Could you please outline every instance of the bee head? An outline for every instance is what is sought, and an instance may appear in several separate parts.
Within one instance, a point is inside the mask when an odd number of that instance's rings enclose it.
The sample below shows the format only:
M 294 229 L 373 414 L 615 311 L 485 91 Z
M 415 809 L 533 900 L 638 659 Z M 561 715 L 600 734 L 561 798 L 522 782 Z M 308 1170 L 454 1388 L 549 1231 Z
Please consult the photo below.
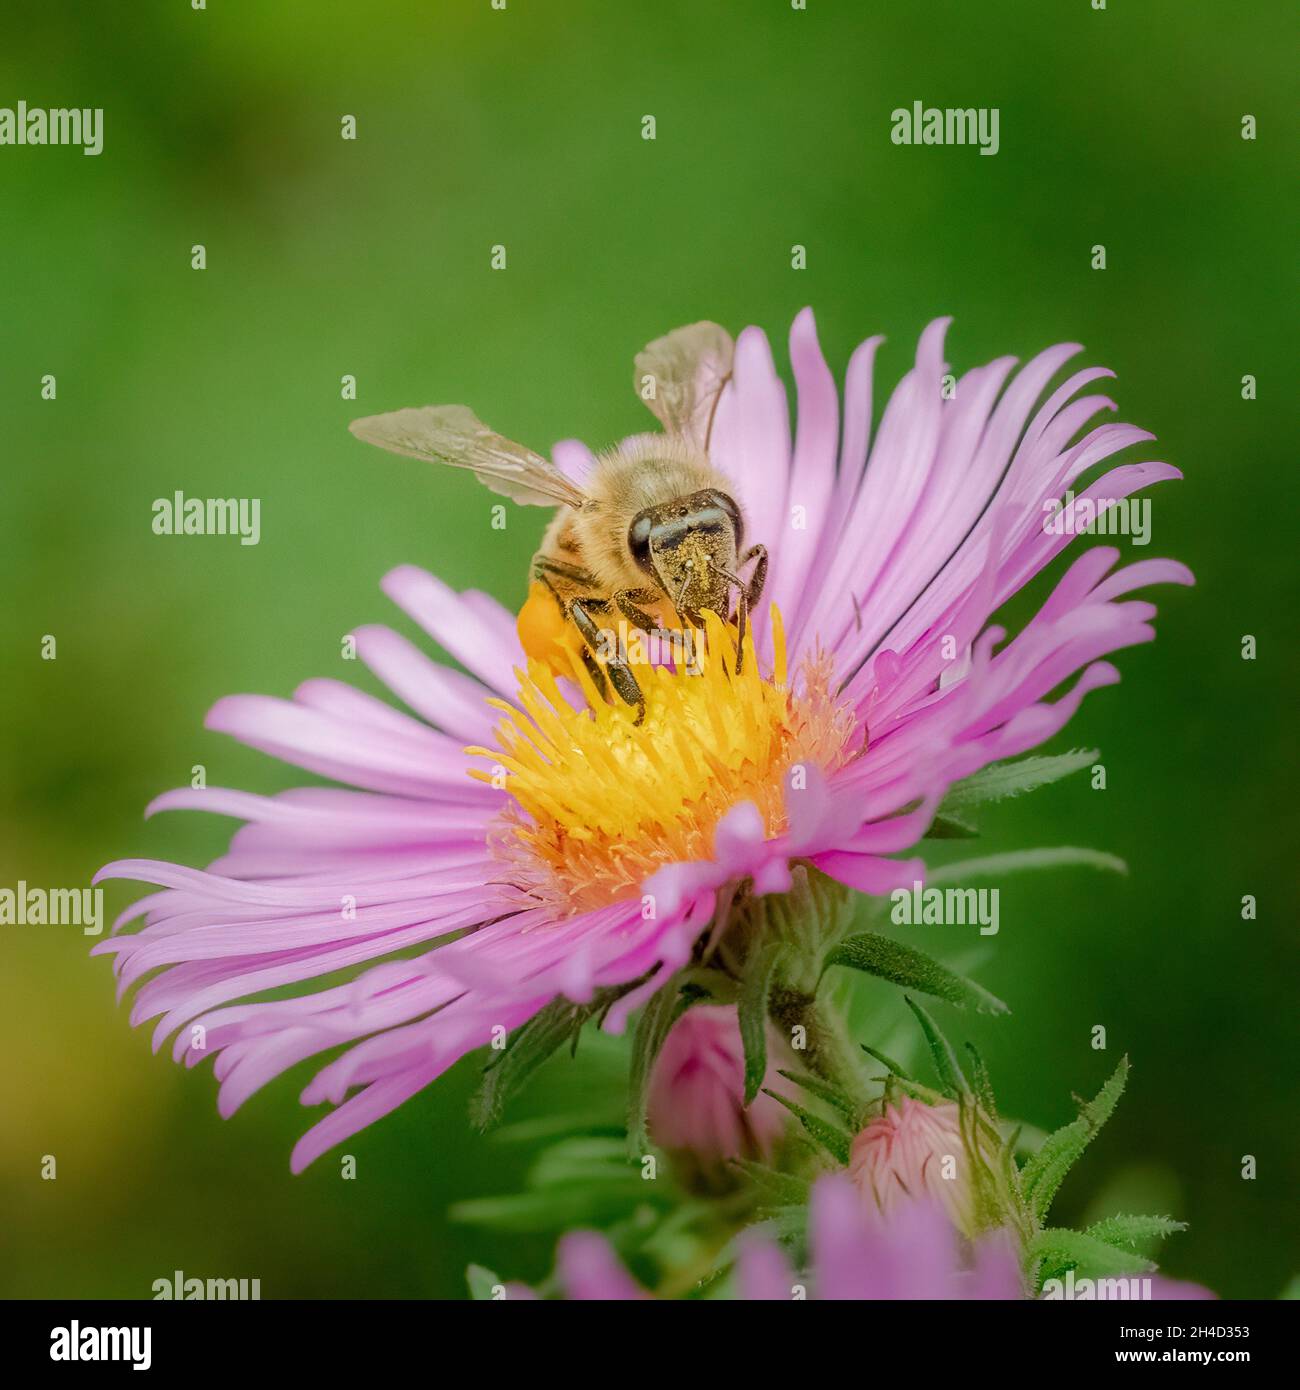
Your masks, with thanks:
M 634 561 L 675 604 L 682 616 L 696 622 L 706 608 L 726 620 L 731 614 L 730 592 L 742 538 L 742 520 L 736 503 L 726 494 L 712 487 L 671 502 L 646 508 L 632 520 L 627 540 Z

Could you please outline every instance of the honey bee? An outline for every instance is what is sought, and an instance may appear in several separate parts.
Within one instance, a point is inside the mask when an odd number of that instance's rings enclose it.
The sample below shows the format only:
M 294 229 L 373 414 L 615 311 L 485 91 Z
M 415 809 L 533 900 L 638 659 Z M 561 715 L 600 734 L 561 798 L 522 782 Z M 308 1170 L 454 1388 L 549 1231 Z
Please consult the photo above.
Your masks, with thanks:
M 634 359 L 637 390 L 663 425 L 663 433 L 639 435 L 599 455 L 582 489 L 543 456 L 492 431 L 463 405 L 411 408 L 355 420 L 349 429 L 361 439 L 405 456 L 469 469 L 492 490 L 523 504 L 560 506 L 532 562 L 530 594 L 519 615 L 520 639 L 528 655 L 568 675 L 567 652 L 576 650 L 604 699 L 610 689 L 643 720 L 646 708 L 640 685 L 622 653 L 610 655 L 596 617 L 617 614 L 648 634 L 662 631 L 662 619 L 675 615 L 695 628 L 707 609 L 737 626 L 738 670 L 748 613 L 761 598 L 769 562 L 763 544 L 745 545 L 745 522 L 729 483 L 708 461 L 709 441 L 718 401 L 731 373 L 734 346 L 730 335 L 715 323 L 703 322 L 676 330 L 650 344 Z M 740 571 L 753 562 L 748 580 Z

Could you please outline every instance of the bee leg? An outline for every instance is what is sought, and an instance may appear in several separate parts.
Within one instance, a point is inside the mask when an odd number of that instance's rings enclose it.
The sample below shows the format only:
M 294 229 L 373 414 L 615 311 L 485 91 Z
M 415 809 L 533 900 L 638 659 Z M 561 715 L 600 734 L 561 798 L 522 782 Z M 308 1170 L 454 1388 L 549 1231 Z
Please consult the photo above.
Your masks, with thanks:
M 747 623 L 750 600 L 745 584 L 737 575 L 726 569 L 711 562 L 711 568 L 738 591 L 736 620 L 737 624 L 737 641 L 735 674 L 739 675 L 743 672 L 744 641 L 747 630 Z
M 581 652 L 581 657 L 584 665 L 602 699 L 608 699 L 608 683 L 604 673 L 592 653 L 584 646 Z
M 662 598 L 661 594 L 649 589 L 635 590 L 619 590 L 613 595 L 614 601 L 622 613 L 631 623 L 647 633 L 667 637 L 676 662 L 681 662 L 683 653 L 688 651 L 685 625 L 679 615 L 678 621 L 682 624 L 682 631 L 666 631 L 657 620 L 638 606 L 634 599 L 647 602 Z
M 757 562 L 750 580 L 746 596 L 748 604 L 751 609 L 757 605 L 763 592 L 766 580 L 769 560 L 767 548 L 760 544 L 754 544 L 739 559 L 738 568 L 756 558 Z
M 646 632 L 655 632 L 659 630 L 658 624 L 651 616 L 638 606 L 634 600 L 649 601 L 656 597 L 653 591 L 646 589 L 627 589 L 617 591 L 613 596 L 616 605 L 624 616 L 635 626 Z
M 645 701 L 639 685 L 628 664 L 616 655 L 606 659 L 606 674 L 615 691 L 626 704 L 637 709 L 635 724 L 639 725 L 645 717 Z M 569 606 L 569 614 L 594 659 L 594 653 L 602 644 L 601 635 L 588 611 L 588 607 L 608 608 L 605 600 L 573 599 Z
M 534 564 L 533 575 L 534 580 L 545 588 L 555 600 L 562 614 L 569 620 L 573 620 L 565 600 L 549 576 L 549 572 L 558 572 L 557 568 L 549 563 L 544 557 L 538 556 Z M 607 700 L 609 688 L 604 672 L 590 649 L 584 645 L 580 652 L 581 659 L 601 698 Z M 590 606 L 595 606 L 596 601 L 588 600 Z
M 634 726 L 640 725 L 645 718 L 646 708 L 644 697 L 637 681 L 629 666 L 618 657 L 607 663 L 608 676 L 620 698 L 628 705 L 634 707 L 637 711 Z
M 768 553 L 766 547 L 756 543 L 738 558 L 737 570 L 752 559 L 758 560 L 747 587 L 739 577 L 727 571 L 717 570 L 738 588 L 737 608 L 737 657 L 735 671 L 737 675 L 742 674 L 748 613 L 759 602 L 765 585 L 768 567 Z
M 554 575 L 560 578 L 589 588 L 595 586 L 595 580 L 591 574 L 577 566 L 553 559 L 543 554 L 538 554 L 533 560 L 533 577 L 547 582 L 547 575 Z
M 749 605 L 747 592 L 742 586 L 739 592 L 737 604 L 737 653 L 735 674 L 740 675 L 743 669 L 744 649 L 744 644 L 747 628 L 747 621 Z

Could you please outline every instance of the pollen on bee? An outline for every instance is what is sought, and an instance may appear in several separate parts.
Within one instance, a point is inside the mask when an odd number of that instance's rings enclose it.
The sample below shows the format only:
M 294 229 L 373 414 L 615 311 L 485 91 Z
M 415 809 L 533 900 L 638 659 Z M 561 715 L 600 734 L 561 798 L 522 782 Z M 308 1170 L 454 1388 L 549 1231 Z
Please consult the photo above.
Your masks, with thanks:
M 568 653 L 581 646 L 581 639 L 572 623 L 567 620 L 553 593 L 542 582 L 534 580 L 517 617 L 516 626 L 522 649 L 530 660 L 547 666 L 563 675 L 568 669 Z

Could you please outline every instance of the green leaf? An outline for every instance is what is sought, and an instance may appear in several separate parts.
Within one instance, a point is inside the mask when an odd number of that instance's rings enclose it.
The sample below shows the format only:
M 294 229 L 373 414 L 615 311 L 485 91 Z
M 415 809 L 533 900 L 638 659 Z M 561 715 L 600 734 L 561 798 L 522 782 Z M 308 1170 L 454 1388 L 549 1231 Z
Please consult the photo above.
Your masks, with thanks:
M 1049 1135 L 1037 1153 L 1025 1164 L 1021 1174 L 1022 1190 L 1036 1218 L 1042 1220 L 1063 1180 L 1088 1144 L 1109 1117 L 1125 1087 L 1129 1068 L 1127 1057 L 1122 1057 L 1114 1072 L 1093 1101 L 1084 1104 L 1077 1119 Z
M 1145 1244 L 1187 1229 L 1186 1224 L 1163 1216 L 1116 1215 L 1096 1223 L 1088 1228 L 1085 1234 L 1093 1238 L 1117 1247 L 1139 1253 L 1139 1248 Z
M 766 1237 L 784 1244 L 803 1239 L 806 1233 L 808 1212 L 806 1201 L 793 1205 L 779 1207 L 763 1220 L 751 1223 L 734 1238 L 738 1241 L 747 1237 Z
M 752 1240 L 765 1239 L 789 1248 L 798 1248 L 806 1242 L 808 1210 L 806 1196 L 793 1205 L 775 1207 L 766 1217 L 743 1228 L 725 1244 L 715 1257 L 711 1271 L 700 1282 L 699 1289 L 707 1294 L 722 1278 L 735 1263 L 744 1244 Z
M 677 982 L 669 981 L 651 997 L 642 1011 L 634 1033 L 629 1074 L 627 1118 L 627 1152 L 634 1157 L 644 1154 L 649 1142 L 646 1126 L 646 1110 L 649 1080 L 655 1059 L 675 1021 L 695 1001 L 693 996 L 680 997 Z
M 480 1086 L 471 1102 L 472 1121 L 481 1129 L 486 1131 L 498 1123 L 509 1098 L 518 1092 L 539 1066 L 569 1038 L 574 1030 L 573 1006 L 569 1001 L 561 999 L 552 1002 L 514 1033 L 505 1049 L 485 1066 Z
M 649 1190 L 661 1185 L 643 1182 L 636 1175 L 628 1174 L 623 1181 L 594 1184 L 585 1179 L 563 1184 L 554 1184 L 540 1190 L 464 1200 L 448 1208 L 448 1218 L 458 1223 L 511 1234 L 540 1234 L 580 1227 L 605 1228 L 624 1217 L 642 1201 L 654 1203 L 659 1194 Z
M 625 1127 L 622 1121 L 605 1120 L 593 1115 L 580 1112 L 562 1112 L 554 1114 L 545 1114 L 511 1122 L 494 1129 L 493 1141 L 500 1144 L 535 1146 L 540 1142 L 575 1136 L 616 1136 L 621 1142 L 625 1134 Z
M 805 1131 L 822 1147 L 835 1158 L 840 1165 L 847 1165 L 850 1156 L 851 1136 L 833 1124 L 810 1112 L 772 1089 L 764 1087 L 763 1093 L 775 1099 L 798 1118 Z
M 613 1136 L 575 1135 L 541 1150 L 529 1169 L 524 1191 L 461 1201 L 449 1209 L 452 1221 L 516 1234 L 548 1232 L 580 1226 L 606 1229 L 636 1209 L 662 1207 L 677 1199 L 668 1184 L 643 1181 L 641 1166 L 628 1160 L 623 1135 Z
M 566 1041 L 576 1037 L 585 1022 L 605 1010 L 631 985 L 598 991 L 586 1004 L 576 1004 L 562 997 L 554 1000 L 514 1032 L 504 1050 L 498 1053 L 485 1065 L 480 1086 L 471 1102 L 471 1119 L 483 1131 L 498 1124 L 508 1100 L 522 1088 L 540 1066 Z
M 837 1088 L 828 1083 L 807 1074 L 778 1068 L 778 1074 L 827 1104 L 844 1117 L 855 1131 L 859 1128 L 857 1109 L 852 1101 Z
M 935 816 L 924 837 L 931 839 L 967 839 L 978 838 L 979 832 L 975 827 L 956 817 L 940 814 Z
M 1040 1262 L 1039 1285 L 1048 1278 L 1059 1277 L 1071 1268 L 1080 1276 L 1090 1278 L 1147 1274 L 1156 1268 L 1152 1261 L 1086 1234 L 1065 1228 L 1047 1228 L 1035 1235 L 1026 1246 L 1025 1256 L 1028 1263 Z
M 909 1075 L 899 1064 L 882 1052 L 867 1044 L 863 1043 L 859 1045 L 863 1051 L 886 1067 L 892 1075 L 904 1081 L 914 1082 L 914 1078 Z
M 764 1164 L 749 1159 L 735 1159 L 731 1162 L 748 1177 L 759 1193 L 761 1205 L 765 1209 L 780 1207 L 795 1207 L 807 1203 L 811 1187 L 810 1181 L 806 1178 L 783 1172 Z
M 1085 867 L 1124 874 L 1128 872 L 1126 863 L 1114 855 L 1083 847 L 1058 846 L 1038 848 L 960 861 L 930 871 L 927 878 L 928 887 L 949 883 L 963 883 L 970 878 L 1003 876 L 1018 872 L 1066 867 Z
M 1002 1175 L 991 1166 L 988 1145 L 997 1142 L 1000 1137 L 974 1094 L 959 1097 L 959 1131 L 964 1152 L 968 1161 L 972 1207 L 971 1218 L 976 1230 L 990 1229 L 1003 1225 L 1007 1220 L 1011 1204 L 1010 1196 L 1001 1185 Z
M 928 955 L 885 936 L 871 933 L 863 933 L 843 939 L 825 958 L 823 969 L 836 965 L 842 965 L 880 977 L 904 988 L 916 990 L 942 999 L 959 1007 L 971 1006 L 982 1012 L 993 1013 L 1009 1012 L 1005 1004 L 973 981 L 950 970 Z
M 476 1301 L 494 1301 L 494 1288 L 503 1286 L 503 1281 L 492 1271 L 483 1266 L 471 1263 L 466 1269 L 466 1279 L 472 1299 Z
M 778 966 L 787 949 L 781 942 L 772 942 L 759 948 L 747 962 L 738 1003 L 738 1019 L 744 1053 L 745 1069 L 744 1103 L 747 1107 L 758 1094 L 767 1071 L 767 1022 L 770 997 Z
M 964 1046 L 970 1056 L 973 1081 L 973 1090 L 983 1112 L 991 1124 L 996 1126 L 998 1118 L 996 1100 L 987 1068 L 982 1055 L 971 1041 L 967 1041 Z
M 1020 1171 L 1014 1158 L 1021 1135 L 1020 1127 L 1015 1127 L 1001 1138 L 996 1162 L 998 1171 L 1002 1177 L 1005 1187 L 1019 1199 L 1024 1200 L 1020 1180 Z
M 995 802 L 1020 795 L 1056 781 L 1075 772 L 1091 766 L 1099 759 L 1098 750 L 1077 750 L 1060 756 L 1035 756 L 1011 762 L 990 765 L 951 788 L 940 807 L 940 814 L 946 816 L 983 803 Z
M 632 1170 L 622 1139 L 602 1136 L 571 1136 L 541 1150 L 529 1171 L 528 1187 L 537 1189 L 579 1180 L 594 1183 L 624 1180 Z
M 954 1051 L 928 1012 L 908 996 L 904 996 L 905 1002 L 918 1020 L 929 1047 L 943 1093 L 953 1099 L 963 1094 L 969 1094 L 969 1087 L 963 1074 Z

